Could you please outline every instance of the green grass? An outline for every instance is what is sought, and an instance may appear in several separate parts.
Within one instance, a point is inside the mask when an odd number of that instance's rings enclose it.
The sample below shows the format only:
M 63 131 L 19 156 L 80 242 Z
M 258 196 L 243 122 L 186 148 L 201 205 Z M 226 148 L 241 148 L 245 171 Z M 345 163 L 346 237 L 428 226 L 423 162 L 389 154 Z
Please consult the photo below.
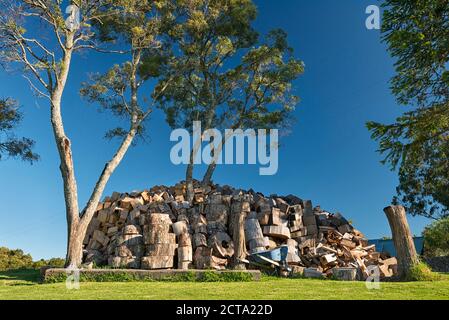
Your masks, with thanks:
M 67 290 L 64 283 L 58 283 L 40 284 L 38 271 L 20 271 L 0 272 L 0 299 L 158 299 L 183 299 L 192 300 L 197 299 L 234 300 L 247 299 L 251 300 L 274 299 L 292 299 L 297 300 L 308 299 L 363 299 L 368 300 L 417 299 L 449 299 L 449 275 L 442 275 L 440 281 L 426 282 L 381 283 L 381 290 L 367 290 L 363 282 L 343 282 L 327 280 L 292 279 L 281 279 L 265 277 L 259 282 L 127 282 L 84 282 L 80 284 L 80 290 Z

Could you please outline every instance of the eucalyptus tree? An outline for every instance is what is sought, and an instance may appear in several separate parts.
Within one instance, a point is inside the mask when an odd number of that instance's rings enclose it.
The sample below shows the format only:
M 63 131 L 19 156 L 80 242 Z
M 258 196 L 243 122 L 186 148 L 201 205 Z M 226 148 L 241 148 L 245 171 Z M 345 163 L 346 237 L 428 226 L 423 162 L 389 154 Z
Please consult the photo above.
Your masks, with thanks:
M 399 184 L 397 188 L 398 197 L 393 200 L 406 206 L 410 214 L 438 219 L 449 215 L 449 41 L 449 1 L 431 0 L 416 1 L 410 0 L 388 0 L 384 2 L 385 11 L 382 28 L 383 38 L 392 57 L 396 59 L 396 73 L 391 82 L 392 91 L 400 105 L 406 105 L 409 109 L 393 123 L 387 124 L 372 122 L 367 123 L 374 139 L 379 141 L 379 151 L 385 155 L 384 163 L 399 171 Z
M 223 107 L 236 84 L 240 72 L 229 66 L 241 50 L 249 48 L 256 42 L 258 35 L 251 25 L 252 21 L 256 18 L 256 8 L 251 0 L 199 0 L 185 2 L 175 1 L 178 13 L 169 33 L 175 44 L 172 48 L 172 57 L 166 72 L 171 82 L 161 100 L 161 108 L 166 112 L 168 124 L 173 128 L 191 128 L 194 121 L 201 121 L 202 127 L 206 130 L 215 126 L 219 110 Z M 198 147 L 199 140 L 192 149 L 186 171 L 187 201 L 193 201 L 193 175 L 194 161 Z
M 33 140 L 25 137 L 17 138 L 13 131 L 21 122 L 23 118 L 23 115 L 20 111 L 17 101 L 10 98 L 6 98 L 4 99 L 0 99 L 0 159 L 1 161 L 4 157 L 19 158 L 24 161 L 33 163 L 39 159 L 39 155 L 33 152 L 33 148 L 35 144 Z
M 262 41 L 243 56 L 241 64 L 236 68 L 238 75 L 237 86 L 233 86 L 233 91 L 227 98 L 224 111 L 217 116 L 217 125 L 223 129 L 263 129 L 267 130 L 274 129 L 281 129 L 284 133 L 289 130 L 293 120 L 293 112 L 299 102 L 299 98 L 295 93 L 293 82 L 305 71 L 303 62 L 294 57 L 294 50 L 288 46 L 287 35 L 283 30 L 274 30 Z M 216 168 L 218 158 L 227 140 L 234 137 L 225 135 L 216 150 L 212 150 L 213 156 L 202 181 L 203 185 L 208 185 L 211 181 L 214 172 Z
M 200 121 L 204 130 L 212 128 L 223 128 L 227 123 L 234 127 L 273 127 L 282 123 L 296 99 L 290 93 L 290 83 L 302 70 L 302 64 L 291 57 L 291 49 L 287 47 L 285 33 L 280 31 L 272 32 L 265 42 L 259 43 L 259 33 L 251 26 L 257 15 L 256 8 L 252 0 L 236 0 L 214 1 L 201 0 L 192 2 L 179 10 L 184 10 L 175 22 L 171 36 L 179 44 L 172 49 L 174 58 L 169 64 L 167 74 L 172 75 L 172 82 L 160 100 L 161 107 L 166 114 L 168 124 L 173 128 L 192 128 L 193 121 Z M 199 141 L 192 148 L 186 171 L 187 197 L 190 202 L 193 198 L 193 169 Z M 209 183 L 216 166 L 216 161 L 212 161 L 203 179 L 204 185 Z M 282 111 L 274 106 L 280 101 Z M 218 155 L 221 151 L 217 149 L 213 154 Z M 288 71 L 296 75 L 288 76 Z
M 12 68 L 16 67 L 29 82 L 37 95 L 48 100 L 51 113 L 50 119 L 60 160 L 60 167 L 63 183 L 68 231 L 68 239 L 66 265 L 72 267 L 80 266 L 82 258 L 82 242 L 88 226 L 93 216 L 109 178 L 122 160 L 130 145 L 143 129 L 143 121 L 147 118 L 149 111 L 143 111 L 132 93 L 143 79 L 137 79 L 137 70 L 146 63 L 140 60 L 141 52 L 160 46 L 157 42 L 159 14 L 152 15 L 154 11 L 164 7 L 164 1 L 75 0 L 69 2 L 58 0 L 0 0 L 0 56 L 4 64 Z M 116 129 L 109 132 L 109 136 L 121 136 L 121 143 L 100 174 L 87 204 L 80 210 L 77 185 L 73 160 L 71 142 L 65 131 L 62 113 L 62 97 L 67 83 L 74 54 L 84 50 L 92 50 L 108 53 L 128 53 L 132 55 L 131 61 L 120 66 L 113 67 L 108 74 L 94 78 L 96 83 L 85 87 L 82 92 L 92 101 L 101 102 L 103 107 L 112 111 L 114 115 L 126 117 L 130 124 L 128 129 Z M 116 90 L 128 88 L 131 92 L 131 102 L 121 101 L 122 93 Z M 108 40 L 106 34 L 112 36 Z M 64 16 L 67 11 L 69 16 Z

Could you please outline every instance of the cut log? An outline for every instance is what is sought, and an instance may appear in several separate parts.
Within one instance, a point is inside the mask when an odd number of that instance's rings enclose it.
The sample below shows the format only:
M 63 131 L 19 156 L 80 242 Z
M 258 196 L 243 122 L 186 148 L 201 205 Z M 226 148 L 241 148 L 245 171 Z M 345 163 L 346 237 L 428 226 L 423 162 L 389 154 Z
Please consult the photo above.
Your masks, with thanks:
M 313 206 L 311 201 L 309 200 L 304 200 L 303 203 L 303 214 L 305 217 L 308 216 L 314 216 L 313 210 Z
M 199 247 L 207 247 L 207 239 L 205 234 L 199 233 L 197 233 L 193 235 L 193 245 L 195 249 Z
M 305 227 L 306 226 L 316 226 L 317 224 L 316 218 L 315 215 L 311 215 L 309 216 L 303 216 L 302 221 Z
M 192 241 L 191 237 L 189 233 L 183 233 L 179 235 L 178 240 L 178 246 L 181 247 L 191 247 L 192 245 Z
M 233 268 L 237 270 L 246 270 L 246 265 L 242 262 L 246 259 L 247 253 L 246 247 L 245 232 L 245 220 L 247 215 L 250 211 L 248 202 L 240 202 L 240 212 L 233 212 L 233 240 L 235 249 L 235 253 L 233 258 Z M 234 208 L 239 207 L 234 204 Z
M 338 231 L 343 234 L 352 232 L 353 228 L 349 225 L 347 224 L 343 225 L 342 225 L 338 227 Z
M 264 238 L 253 239 L 248 242 L 248 245 L 251 250 L 258 248 L 263 248 L 265 249 L 270 246 L 270 242 L 268 237 L 262 237 Z
M 227 225 L 228 221 L 229 210 L 227 206 L 223 204 L 209 204 L 206 209 L 206 217 L 207 221 L 220 222 L 221 222 Z
M 332 263 L 337 261 L 337 256 L 336 258 L 335 254 L 327 254 L 320 257 L 320 261 L 322 265 L 326 266 Z
M 193 260 L 193 256 L 192 247 L 179 247 L 178 250 L 178 262 L 186 262 L 186 261 L 190 262 Z
M 222 269 L 226 267 L 228 260 L 219 258 L 212 255 L 212 250 L 209 248 L 201 247 L 196 249 L 193 259 L 196 268 L 201 270 L 202 269 Z
M 245 223 L 245 237 L 247 242 L 251 241 L 251 240 L 263 238 L 263 233 L 258 220 L 256 219 L 247 219 Z
M 219 232 L 214 235 L 210 238 L 210 246 L 211 248 L 212 246 L 214 255 L 221 258 L 229 258 L 233 256 L 234 254 L 234 244 L 232 240 L 229 235 L 223 232 Z
M 139 228 L 137 226 L 133 225 L 128 225 L 124 227 L 123 234 L 126 235 L 137 235 L 141 233 Z
M 169 244 L 176 243 L 176 238 L 175 234 L 169 232 L 170 225 L 166 224 L 153 224 L 144 226 L 144 236 L 145 244 Z
M 104 223 L 106 223 L 108 221 L 109 217 L 109 210 L 107 209 L 102 209 L 104 210 L 100 210 L 98 214 L 98 218 L 99 222 Z
M 169 214 L 157 213 L 153 213 L 149 215 L 147 220 L 148 224 L 167 224 L 171 225 L 172 223 Z
M 303 276 L 306 278 L 317 278 L 319 279 L 324 278 L 324 274 L 316 268 L 305 268 L 304 271 Z
M 109 244 L 109 239 L 103 232 L 99 230 L 95 230 L 93 234 L 93 235 L 92 239 L 98 242 L 99 243 L 103 246 L 107 246 L 108 242 Z
M 152 244 L 154 245 L 149 245 L 147 246 L 147 250 L 146 252 L 147 256 L 174 256 L 177 248 L 177 244 Z
M 280 198 L 276 198 L 275 201 L 276 201 L 276 205 L 280 210 L 283 214 L 284 214 L 288 213 L 289 209 L 289 207 L 288 203 L 284 200 Z
M 168 269 L 173 268 L 174 262 L 174 257 L 172 256 L 155 256 L 153 257 L 143 257 L 141 261 L 141 268 L 145 270 L 166 269 Z
M 181 221 L 174 223 L 172 226 L 173 231 L 176 236 L 178 236 L 184 233 L 187 233 L 188 231 L 188 226 L 186 222 L 184 221 Z
M 332 268 L 332 273 L 335 278 L 342 281 L 356 281 L 357 279 L 357 269 L 355 268 L 334 268 L 333 270 Z
M 291 238 L 291 236 L 290 231 L 288 227 L 278 226 L 265 226 L 263 230 L 263 234 L 271 237 L 286 240 Z
M 257 217 L 259 222 L 261 226 L 269 225 L 270 221 L 270 214 L 262 213 L 257 213 Z

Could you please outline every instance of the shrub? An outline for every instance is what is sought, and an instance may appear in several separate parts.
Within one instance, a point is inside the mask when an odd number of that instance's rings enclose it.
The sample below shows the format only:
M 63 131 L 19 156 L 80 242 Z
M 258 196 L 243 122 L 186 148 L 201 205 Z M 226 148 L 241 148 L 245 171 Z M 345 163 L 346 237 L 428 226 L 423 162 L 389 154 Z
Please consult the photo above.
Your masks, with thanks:
M 449 255 L 449 217 L 437 221 L 426 227 L 423 233 L 424 239 L 426 256 L 432 257 L 439 256 L 445 256 Z
M 21 249 L 12 250 L 4 247 L 0 247 L 0 271 L 12 270 L 27 269 L 39 269 L 44 266 L 50 266 L 58 268 L 63 267 L 65 263 L 65 260 L 60 258 L 54 258 L 47 260 L 42 259 L 38 261 L 34 262 L 30 254 L 25 254 Z
M 49 266 L 53 268 L 64 268 L 65 264 L 65 260 L 61 258 L 50 258 L 52 259 L 46 260 L 42 259 L 33 263 L 33 269 L 40 269 L 40 268 L 45 266 Z
M 423 262 L 420 262 L 409 269 L 405 279 L 407 281 L 435 281 L 439 279 L 439 275 L 431 271 L 431 270 L 428 266 L 428 265 Z
M 252 275 L 244 272 L 226 272 L 220 273 L 212 271 L 205 271 L 199 278 L 196 273 L 192 271 L 182 273 L 174 275 L 168 275 L 159 279 L 154 279 L 150 277 L 144 277 L 140 276 L 136 273 L 123 271 L 124 272 L 116 272 L 96 273 L 87 271 L 80 274 L 80 282 L 248 282 L 253 280 Z M 63 272 L 59 272 L 53 274 L 47 275 L 45 279 L 45 283 L 53 283 L 64 282 L 67 278 L 67 274 Z
M 16 249 L 18 250 L 11 250 L 4 247 L 0 247 L 0 269 L 1 271 L 17 269 L 28 269 L 32 268 L 33 264 L 32 258 L 30 254 L 25 254 L 22 250 Z

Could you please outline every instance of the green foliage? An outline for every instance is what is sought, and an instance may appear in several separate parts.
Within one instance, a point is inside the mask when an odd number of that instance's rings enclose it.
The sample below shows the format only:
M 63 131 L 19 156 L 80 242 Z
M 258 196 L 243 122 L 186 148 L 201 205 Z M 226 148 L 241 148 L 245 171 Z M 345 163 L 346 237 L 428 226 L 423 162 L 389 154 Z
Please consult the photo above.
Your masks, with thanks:
M 437 256 L 449 256 L 449 218 L 444 218 L 431 224 L 430 226 L 426 227 L 423 233 L 424 239 L 424 245 L 426 256 L 434 257 Z
M 231 65 L 232 58 L 245 49 L 255 44 L 258 36 L 250 24 L 256 18 L 256 8 L 251 0 L 239 0 L 207 1 L 202 0 L 191 2 L 172 1 L 173 5 L 178 8 L 176 17 L 167 32 L 170 41 L 174 44 L 171 49 L 172 56 L 168 63 L 163 80 L 158 86 L 167 88 L 159 100 L 161 109 L 166 113 L 168 124 L 174 128 L 190 128 L 194 120 L 203 121 L 203 128 L 218 127 L 216 112 L 219 107 L 225 108 L 227 100 L 237 85 L 241 70 L 236 67 L 235 63 Z
M 121 13 L 117 15 L 106 15 L 101 22 L 94 23 L 94 28 L 97 32 L 96 38 L 104 44 L 110 43 L 119 44 L 121 53 L 126 54 L 126 60 L 121 64 L 116 64 L 105 73 L 92 75 L 90 81 L 82 83 L 80 93 L 88 102 L 99 105 L 101 111 L 109 111 L 115 116 L 130 123 L 130 129 L 125 129 L 121 127 L 113 128 L 104 134 L 106 139 L 117 138 L 125 139 L 132 131 L 137 138 L 145 139 L 146 131 L 146 121 L 152 112 L 153 100 L 159 93 L 154 89 L 150 96 L 145 96 L 140 92 L 144 90 L 151 92 L 150 88 L 143 89 L 146 83 L 159 77 L 168 58 L 165 44 L 161 43 L 161 32 L 171 11 L 167 7 L 165 1 L 120 1 L 115 3 L 115 8 Z M 107 13 L 110 9 L 104 8 Z
M 8 98 L 9 99 L 0 99 L 0 159 L 1 161 L 4 155 L 13 158 L 19 158 L 24 161 L 30 162 L 32 164 L 40 159 L 38 155 L 32 151 L 35 143 L 34 141 L 28 138 L 17 138 L 12 132 L 21 122 L 23 117 L 18 109 L 18 105 L 16 101 Z
M 286 33 L 281 30 L 274 30 L 261 39 L 252 25 L 258 13 L 252 0 L 203 1 L 188 2 L 187 6 L 181 5 L 177 15 L 167 33 L 175 44 L 171 49 L 172 55 L 168 62 L 159 87 L 167 89 L 159 98 L 159 106 L 165 113 L 167 123 L 173 128 L 184 128 L 190 130 L 194 121 L 200 121 L 204 131 L 211 128 L 224 129 L 281 129 L 282 134 L 287 134 L 293 121 L 292 112 L 300 100 L 294 93 L 292 82 L 297 79 L 304 69 L 304 64 L 293 56 L 293 50 L 288 46 Z M 211 164 L 203 180 L 205 184 L 215 169 L 215 164 Z M 187 167 L 186 180 L 190 182 L 193 168 L 193 163 Z M 230 137 L 223 137 L 223 143 Z
M 421 215 L 434 218 L 439 218 L 449 215 L 449 102 L 448 64 L 449 60 L 449 2 L 437 0 L 414 1 L 410 0 L 388 0 L 383 4 L 386 10 L 382 29 L 384 41 L 388 44 L 389 51 L 396 60 L 396 74 L 392 80 L 392 90 L 400 104 L 409 105 L 412 110 L 405 113 L 392 124 L 383 124 L 375 122 L 366 123 L 373 139 L 379 141 L 379 152 L 385 156 L 383 163 L 390 165 L 393 170 L 399 168 L 399 185 L 397 189 L 398 197 L 394 199 L 394 203 L 400 203 L 407 207 L 409 213 L 413 215 Z
M 11 250 L 4 247 L 0 247 L 0 270 L 23 269 L 28 269 L 32 267 L 33 263 L 31 255 L 25 253 L 21 250 Z
M 54 268 L 64 268 L 65 264 L 65 259 L 61 258 L 52 258 L 48 260 L 45 260 L 43 259 L 33 262 L 33 268 L 36 269 L 40 269 L 41 267 L 48 266 Z
M 423 262 L 419 262 L 419 263 L 411 267 L 408 271 L 404 280 L 407 281 L 436 281 L 441 279 L 441 277 L 436 273 L 432 272 L 428 265 Z
M 4 247 L 0 247 L 0 271 L 9 270 L 34 269 L 39 269 L 44 266 L 50 266 L 58 268 L 64 266 L 66 260 L 59 258 L 53 258 L 49 260 L 43 260 L 43 259 L 34 262 L 30 254 L 26 254 L 21 250 L 12 250 Z
M 383 5 L 385 9 L 382 30 L 384 40 L 387 42 L 390 54 L 397 59 L 395 64 L 397 73 L 392 80 L 392 89 L 401 104 L 412 104 L 426 106 L 440 103 L 447 100 L 449 92 L 447 78 L 448 71 L 447 67 L 449 50 L 449 2 L 439 0 L 386 0 Z
M 143 277 L 136 273 L 126 271 L 120 272 L 92 273 L 87 271 L 80 274 L 80 282 L 243 282 L 254 281 L 250 274 L 242 272 L 224 272 L 220 273 L 212 271 L 204 271 L 200 277 L 193 271 L 189 271 L 173 275 L 162 276 L 160 279 L 154 279 L 150 277 Z M 45 283 L 57 283 L 66 281 L 67 275 L 63 273 L 59 273 L 45 277 Z

